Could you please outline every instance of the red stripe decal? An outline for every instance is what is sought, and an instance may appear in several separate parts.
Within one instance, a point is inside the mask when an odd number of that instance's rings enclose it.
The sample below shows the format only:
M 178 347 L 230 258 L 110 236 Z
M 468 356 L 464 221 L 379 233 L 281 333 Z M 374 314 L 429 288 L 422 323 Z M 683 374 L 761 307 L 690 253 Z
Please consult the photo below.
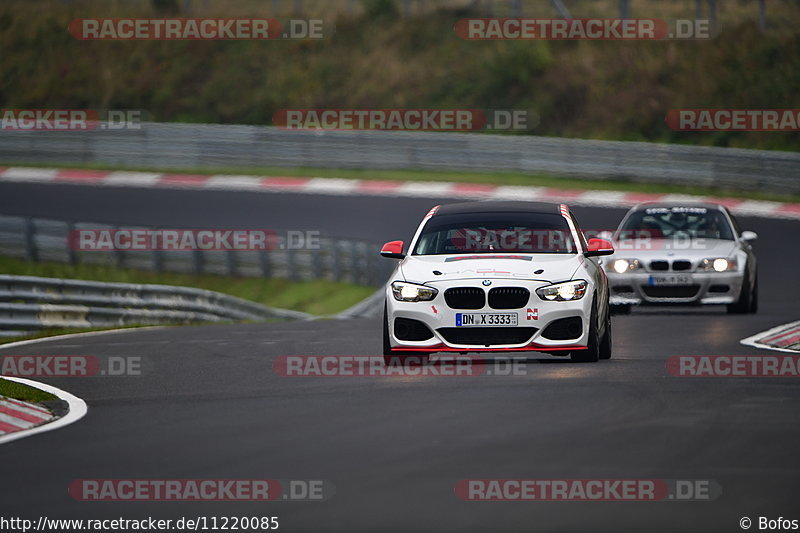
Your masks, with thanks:
M 357 190 L 361 192 L 376 192 L 376 193 L 393 191 L 403 186 L 405 182 L 391 181 L 367 180 L 369 181 L 362 181 L 357 185 Z
M 720 204 L 731 209 L 736 207 L 746 200 L 739 198 L 709 198 L 708 201 Z
M 800 204 L 795 203 L 793 204 L 783 204 L 778 208 L 778 212 L 790 213 L 795 214 L 800 214 Z
M 2 401 L 16 405 L 22 407 L 40 412 L 48 416 L 52 415 L 48 410 L 34 405 L 25 403 L 20 401 L 8 398 L 4 398 Z
M 25 428 L 15 426 L 4 422 L 0 421 L 0 432 L 6 433 L 10 433 L 22 430 Z
M 59 170 L 55 178 L 55 181 L 86 182 L 96 182 L 101 181 L 107 177 L 111 172 L 106 171 L 78 170 Z
M 42 422 L 48 419 L 19 411 L 0 405 L 0 413 L 3 413 L 17 419 L 22 420 L 27 422 L 36 423 Z

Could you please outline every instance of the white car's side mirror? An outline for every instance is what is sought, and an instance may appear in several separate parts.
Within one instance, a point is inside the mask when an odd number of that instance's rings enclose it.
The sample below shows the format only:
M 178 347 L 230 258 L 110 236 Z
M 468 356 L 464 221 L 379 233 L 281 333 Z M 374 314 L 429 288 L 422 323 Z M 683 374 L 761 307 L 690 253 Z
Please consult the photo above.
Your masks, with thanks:
M 750 231 L 743 231 L 741 234 L 741 239 L 745 241 L 749 242 L 757 240 L 758 236 L 756 232 Z

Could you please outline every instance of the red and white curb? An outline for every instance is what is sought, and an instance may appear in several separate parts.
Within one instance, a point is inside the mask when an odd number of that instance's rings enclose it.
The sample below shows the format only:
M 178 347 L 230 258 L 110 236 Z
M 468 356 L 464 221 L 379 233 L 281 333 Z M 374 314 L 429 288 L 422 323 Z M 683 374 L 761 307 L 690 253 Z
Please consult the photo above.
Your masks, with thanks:
M 19 383 L 51 393 L 68 404 L 68 411 L 63 417 L 56 417 L 49 411 L 39 406 L 21 401 L 0 397 L 0 444 L 2 444 L 41 433 L 54 430 L 72 423 L 85 416 L 87 409 L 85 402 L 79 398 L 55 387 L 23 378 L 0 376 L 3 379 Z
M 773 218 L 800 219 L 800 203 L 790 203 L 707 196 L 697 196 L 677 194 L 659 194 L 602 190 L 568 189 L 528 186 L 511 186 L 447 182 L 358 180 L 352 179 L 280 177 L 229 175 L 198 175 L 118 171 L 107 171 L 21 167 L 0 167 L 0 182 L 30 182 L 122 187 L 217 190 L 257 192 L 282 192 L 352 196 L 410 197 L 545 201 L 600 207 L 627 207 L 647 201 L 672 202 L 713 202 L 725 205 L 740 215 Z
M 740 341 L 742 344 L 759 348 L 792 353 L 800 353 L 800 321 L 798 321 L 778 326 L 744 339 Z
M 46 409 L 33 404 L 0 396 L 0 436 L 31 428 L 50 421 L 54 418 L 53 413 Z

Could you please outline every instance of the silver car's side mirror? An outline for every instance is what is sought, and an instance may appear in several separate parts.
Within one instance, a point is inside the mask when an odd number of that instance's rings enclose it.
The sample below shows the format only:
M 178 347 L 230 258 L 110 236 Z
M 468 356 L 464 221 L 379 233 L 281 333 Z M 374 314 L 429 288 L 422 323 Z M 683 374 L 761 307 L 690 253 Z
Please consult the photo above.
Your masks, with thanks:
M 749 242 L 757 240 L 758 236 L 756 232 L 750 231 L 743 231 L 741 234 L 741 239 L 745 241 Z

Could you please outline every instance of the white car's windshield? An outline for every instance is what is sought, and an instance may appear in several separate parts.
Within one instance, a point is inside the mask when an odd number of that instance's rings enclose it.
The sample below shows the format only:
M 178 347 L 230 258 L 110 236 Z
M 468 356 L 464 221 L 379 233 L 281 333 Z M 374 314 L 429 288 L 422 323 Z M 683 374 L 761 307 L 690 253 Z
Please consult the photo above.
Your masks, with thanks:
M 445 254 L 510 252 L 523 253 L 576 253 L 576 248 L 572 234 L 565 218 L 559 214 L 539 213 L 482 213 L 478 214 L 455 214 L 434 217 L 427 223 L 414 250 L 413 255 L 440 255 Z
M 734 240 L 734 234 L 729 222 L 720 210 L 703 207 L 649 207 L 633 213 L 624 221 L 618 233 L 618 240 L 624 240 L 628 238 L 640 238 L 644 235 L 653 239 L 709 239 Z

